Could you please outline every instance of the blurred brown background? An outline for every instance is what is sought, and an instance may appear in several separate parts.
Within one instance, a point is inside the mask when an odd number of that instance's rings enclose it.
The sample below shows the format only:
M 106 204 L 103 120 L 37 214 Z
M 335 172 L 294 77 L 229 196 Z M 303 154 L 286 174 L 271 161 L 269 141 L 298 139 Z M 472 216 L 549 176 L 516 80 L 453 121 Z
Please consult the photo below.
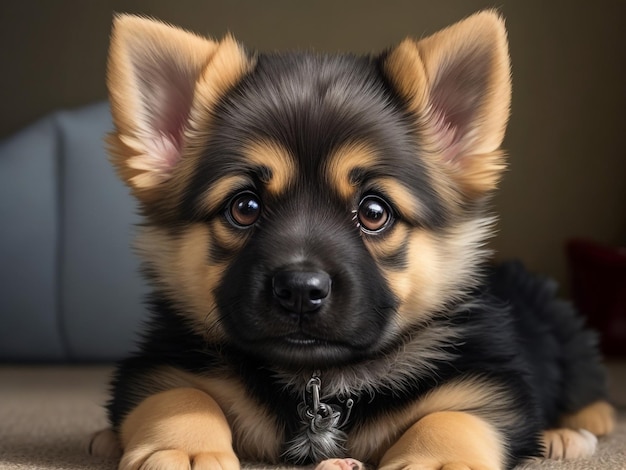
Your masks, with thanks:
M 513 110 L 505 145 L 510 154 L 510 166 L 495 204 L 501 216 L 499 233 L 493 242 L 500 258 L 519 257 L 532 269 L 552 275 L 568 288 L 564 243 L 570 237 L 586 237 L 615 246 L 626 246 L 626 0 L 601 0 L 594 2 L 501 0 L 500 4 L 480 0 L 420 1 L 327 0 L 323 1 L 181 1 L 153 0 L 103 1 L 5 1 L 0 4 L 0 103 L 0 139 L 53 110 L 74 107 L 105 98 L 104 72 L 112 12 L 133 12 L 153 16 L 198 32 L 218 37 L 229 31 L 250 48 L 262 50 L 309 48 L 321 51 L 378 51 L 408 36 L 421 37 L 483 8 L 496 7 L 505 15 L 509 31 L 514 81 Z

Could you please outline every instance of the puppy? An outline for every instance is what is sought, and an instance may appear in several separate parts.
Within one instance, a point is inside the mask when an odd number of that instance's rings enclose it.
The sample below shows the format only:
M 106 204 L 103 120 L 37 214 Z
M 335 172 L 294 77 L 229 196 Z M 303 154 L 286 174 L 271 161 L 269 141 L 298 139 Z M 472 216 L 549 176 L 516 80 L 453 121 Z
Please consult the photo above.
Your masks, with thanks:
M 505 27 L 497 13 L 486 10 L 420 41 L 408 39 L 377 56 L 251 53 L 229 36 L 218 42 L 142 17 L 117 16 L 113 27 L 108 79 L 115 130 L 108 138 L 113 165 L 139 201 L 144 219 L 136 244 L 153 290 L 149 303 L 152 316 L 138 353 L 117 366 L 108 411 L 112 429 L 97 434 L 92 443 L 94 453 L 123 453 L 119 469 L 237 469 L 241 462 L 317 464 L 322 470 L 360 468 L 366 463 L 384 469 L 508 470 L 526 458 L 589 456 L 597 439 L 613 429 L 613 410 L 606 400 L 605 380 L 594 338 L 567 304 L 556 300 L 554 284 L 531 276 L 515 263 L 490 269 L 485 244 L 495 224 L 486 204 L 506 165 L 501 146 L 509 113 L 511 86 Z

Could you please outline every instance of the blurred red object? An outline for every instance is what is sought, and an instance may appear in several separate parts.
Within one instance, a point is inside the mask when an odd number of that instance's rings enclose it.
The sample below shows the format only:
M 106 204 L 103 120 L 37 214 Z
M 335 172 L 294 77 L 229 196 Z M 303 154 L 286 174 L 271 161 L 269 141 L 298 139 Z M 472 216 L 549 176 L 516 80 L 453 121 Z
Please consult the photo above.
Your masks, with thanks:
M 572 285 L 572 295 L 577 308 L 587 317 L 589 325 L 601 333 L 601 349 L 606 356 L 626 356 L 626 248 L 607 247 L 591 241 L 575 239 L 568 242 L 567 247 L 567 253 Z

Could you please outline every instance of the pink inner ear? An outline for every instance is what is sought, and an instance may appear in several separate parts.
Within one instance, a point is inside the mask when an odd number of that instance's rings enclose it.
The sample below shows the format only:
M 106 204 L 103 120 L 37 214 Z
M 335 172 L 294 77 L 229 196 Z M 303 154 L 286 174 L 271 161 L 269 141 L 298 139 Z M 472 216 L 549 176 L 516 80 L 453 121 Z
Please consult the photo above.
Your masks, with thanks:
M 471 147 L 477 136 L 477 128 L 481 123 L 476 121 L 480 116 L 480 109 L 484 101 L 485 94 L 489 92 L 487 83 L 488 79 L 488 59 L 474 50 L 470 53 L 460 58 L 455 62 L 445 64 L 436 77 L 430 96 L 431 104 L 429 120 L 436 144 L 440 148 L 444 161 L 453 162 L 463 157 L 467 152 L 471 152 Z
M 463 144 L 461 140 L 461 133 L 458 127 L 448 120 L 446 116 L 442 111 L 434 110 L 429 120 L 435 142 L 443 160 L 448 163 L 454 162 L 459 154 L 462 150 Z
M 162 174 L 170 174 L 179 161 L 181 156 L 181 148 L 180 139 L 172 135 L 160 134 L 159 136 L 155 136 L 149 143 L 148 152 L 152 161 L 152 170 Z
M 163 176 L 169 176 L 181 158 L 185 130 L 193 100 L 195 81 L 195 70 L 184 70 L 175 63 L 156 63 L 150 62 L 138 68 L 137 73 L 141 99 L 141 107 L 144 115 L 145 129 L 141 138 L 145 147 L 147 159 L 143 162 L 147 169 L 158 173 Z

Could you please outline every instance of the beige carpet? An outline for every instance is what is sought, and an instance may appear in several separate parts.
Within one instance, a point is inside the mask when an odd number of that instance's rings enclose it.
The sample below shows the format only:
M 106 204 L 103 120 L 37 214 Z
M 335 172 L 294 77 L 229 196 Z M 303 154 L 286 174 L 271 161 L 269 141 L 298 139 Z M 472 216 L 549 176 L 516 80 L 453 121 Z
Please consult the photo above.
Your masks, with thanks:
M 106 425 L 105 415 L 101 406 L 106 401 L 106 385 L 111 369 L 103 366 L 83 367 L 32 367 L 0 366 L 0 470 L 33 469 L 77 469 L 114 470 L 116 466 L 114 461 L 93 458 L 86 454 L 87 441 L 90 434 Z M 605 469 L 615 470 L 626 469 L 626 413 L 622 412 L 617 432 L 611 436 L 600 441 L 599 449 L 592 460 L 550 461 L 525 466 L 525 470 L 584 470 Z M 620 363 L 613 368 L 613 395 L 620 405 L 626 405 L 626 367 Z

